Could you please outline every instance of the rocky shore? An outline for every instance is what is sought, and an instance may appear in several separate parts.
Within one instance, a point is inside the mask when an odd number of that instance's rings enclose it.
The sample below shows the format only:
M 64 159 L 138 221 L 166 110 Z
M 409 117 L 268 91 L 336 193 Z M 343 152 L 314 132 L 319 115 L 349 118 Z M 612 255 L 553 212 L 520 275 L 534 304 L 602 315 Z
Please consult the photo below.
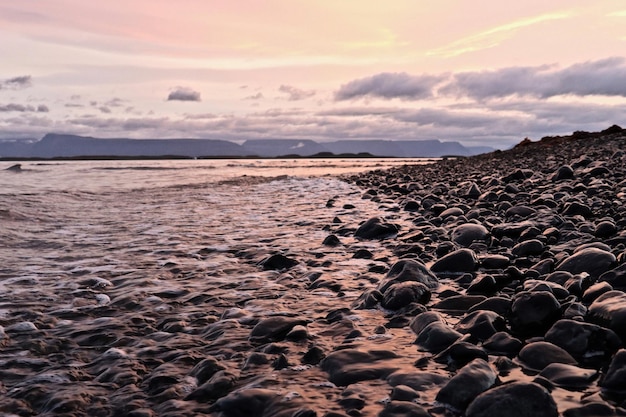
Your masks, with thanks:
M 243 184 L 239 200 L 228 201 L 235 191 L 166 188 L 158 194 L 135 192 L 124 202 L 121 195 L 63 197 L 59 216 L 40 217 L 28 236 L 22 232 L 35 204 L 28 199 L 0 212 L 7 235 L 4 243 L 16 253 L 13 265 L 4 259 L 0 308 L 0 413 L 7 416 L 86 416 L 357 417 L 626 416 L 626 130 L 614 126 L 604 131 L 522 142 L 512 150 L 348 176 L 339 181 L 278 179 L 272 184 Z M 124 209 L 124 222 L 115 220 Z
M 524 140 L 512 150 L 439 163 L 418 169 L 410 166 L 349 178 L 366 190 L 364 195 L 392 211 L 411 212 L 412 224 L 407 230 L 382 219 L 370 220 L 360 230 L 366 238 L 397 236 L 388 243 L 400 259 L 374 289 L 364 292 L 355 308 L 385 307 L 405 319 L 415 333 L 418 350 L 432 354 L 416 362 L 416 369 L 428 368 L 430 362 L 445 363 L 450 372 L 445 381 L 437 381 L 438 389 L 433 407 L 422 404 L 423 410 L 401 415 L 427 415 L 431 413 L 472 416 L 601 416 L 625 415 L 626 371 L 626 206 L 626 130 L 615 126 L 598 133 L 578 132 L 566 137 L 548 137 L 536 142 Z M 386 376 L 398 398 L 392 394 L 388 407 L 410 407 L 403 400 L 418 397 L 428 371 Z M 580 404 L 566 404 L 575 397 Z

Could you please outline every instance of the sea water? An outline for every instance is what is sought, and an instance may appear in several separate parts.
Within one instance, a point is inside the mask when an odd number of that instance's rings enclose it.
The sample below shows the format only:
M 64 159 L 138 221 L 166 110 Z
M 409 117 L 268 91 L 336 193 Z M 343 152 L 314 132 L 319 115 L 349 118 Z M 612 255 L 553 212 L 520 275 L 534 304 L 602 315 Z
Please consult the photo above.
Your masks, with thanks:
M 210 260 L 198 260 L 196 253 L 209 246 L 219 252 L 254 249 L 258 254 L 289 250 L 308 250 L 313 239 L 318 246 L 326 234 L 322 228 L 333 220 L 334 213 L 326 207 L 329 199 L 360 201 L 360 190 L 338 179 L 337 174 L 360 172 L 414 162 L 425 162 L 398 159 L 312 160 L 197 160 L 22 162 L 21 171 L 15 172 L 0 168 L 0 316 L 15 303 L 35 303 L 51 294 L 74 290 L 75 275 L 103 276 L 140 270 L 158 272 L 163 265 L 186 263 L 196 270 L 228 268 L 233 262 L 225 256 L 214 255 Z M 42 309 L 57 307 L 59 300 L 53 299 L 48 307 L 42 304 Z M 165 280 L 154 285 L 169 286 Z M 374 214 L 375 204 L 368 208 Z
M 278 392 L 290 392 L 296 387 L 307 403 L 330 409 L 339 390 L 327 387 L 327 376 L 316 367 L 296 367 L 308 347 L 304 345 L 286 354 L 294 368 L 268 374 L 246 366 L 245 361 L 251 354 L 248 338 L 253 322 L 272 315 L 299 316 L 309 321 L 308 330 L 328 350 L 341 343 L 349 329 L 324 324 L 323 318 L 333 309 L 346 308 L 372 283 L 368 272 L 375 260 L 353 259 L 354 250 L 369 249 L 379 257 L 391 256 L 376 242 L 358 242 L 350 235 L 340 236 L 345 245 L 335 248 L 323 246 L 329 226 L 352 228 L 380 212 L 377 203 L 362 197 L 364 191 L 335 177 L 339 174 L 355 173 L 422 161 L 404 160 L 349 160 L 201 160 L 22 162 L 21 172 L 6 171 L 0 164 L 0 365 L 11 378 L 2 381 L 9 394 L 0 404 L 4 408 L 14 406 L 3 401 L 37 395 L 43 405 L 71 400 L 78 409 L 103 408 L 88 415 L 104 415 L 131 402 L 126 385 L 131 383 L 147 396 L 142 404 L 160 414 L 166 401 L 156 394 L 154 383 L 165 372 L 181 399 L 195 389 L 189 376 L 193 363 L 208 355 L 217 358 L 224 367 L 240 372 L 239 385 L 270 386 Z M 277 252 L 297 260 L 299 265 L 286 272 L 264 270 L 259 262 Z M 408 329 L 391 337 L 389 333 L 369 342 L 375 347 L 396 344 L 413 353 L 412 334 Z M 385 318 L 375 311 L 364 311 L 355 319 L 365 335 L 372 335 Z M 180 401 L 181 415 L 202 415 L 193 410 L 195 401 Z M 322 276 L 313 286 L 310 277 Z M 411 356 L 403 366 L 412 366 Z
M 14 162 L 0 162 L 0 195 L 31 194 L 53 191 L 86 192 L 94 193 L 105 192 L 121 192 L 140 189 L 153 189 L 170 186 L 203 185 L 213 185 L 226 181 L 239 179 L 243 182 L 252 178 L 290 177 L 295 178 L 308 178 L 360 172 L 406 164 L 427 163 L 429 159 L 250 159 L 182 160 L 64 161 L 29 162 L 21 162 L 21 171 L 6 171 Z

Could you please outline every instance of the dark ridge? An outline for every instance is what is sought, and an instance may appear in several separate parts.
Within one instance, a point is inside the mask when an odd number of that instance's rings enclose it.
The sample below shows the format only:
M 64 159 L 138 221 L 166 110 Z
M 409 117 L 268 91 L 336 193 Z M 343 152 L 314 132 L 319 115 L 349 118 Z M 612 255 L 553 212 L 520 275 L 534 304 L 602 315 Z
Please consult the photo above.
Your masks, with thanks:
M 602 138 L 608 138 L 614 136 L 620 136 L 626 134 L 626 130 L 617 125 L 612 125 L 612 126 L 599 132 L 575 131 L 571 135 L 561 136 L 546 136 L 540 139 L 540 141 L 534 142 L 527 137 L 514 147 L 515 148 L 526 147 L 534 145 L 545 146 L 553 146 L 559 144 L 563 144 L 577 140 L 588 140 Z

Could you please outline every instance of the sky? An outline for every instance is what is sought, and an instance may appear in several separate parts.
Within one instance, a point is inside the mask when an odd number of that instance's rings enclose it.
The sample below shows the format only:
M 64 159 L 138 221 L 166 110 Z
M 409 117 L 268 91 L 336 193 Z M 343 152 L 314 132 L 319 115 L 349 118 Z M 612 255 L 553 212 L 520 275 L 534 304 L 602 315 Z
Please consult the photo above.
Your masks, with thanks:
M 511 147 L 525 138 L 536 140 L 549 135 L 565 135 L 579 130 L 598 131 L 615 124 L 626 126 L 626 1 L 620 0 L 530 0 L 516 3 L 491 0 L 359 0 L 133 0 L 97 2 L 78 0 L 0 0 L 0 139 L 37 140 L 49 132 L 101 137 L 158 138 L 207 138 L 237 141 L 271 138 L 312 139 L 321 142 L 345 139 L 431 140 L 458 141 L 469 146 Z

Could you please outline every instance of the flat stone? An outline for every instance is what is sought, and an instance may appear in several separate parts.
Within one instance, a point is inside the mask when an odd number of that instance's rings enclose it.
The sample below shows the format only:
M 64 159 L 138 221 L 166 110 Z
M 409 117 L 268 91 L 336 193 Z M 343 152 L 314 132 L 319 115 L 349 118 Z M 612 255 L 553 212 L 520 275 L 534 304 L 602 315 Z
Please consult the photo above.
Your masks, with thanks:
M 616 262 L 616 257 L 610 252 L 600 249 L 591 247 L 580 250 L 565 259 L 557 265 L 556 270 L 569 272 L 574 275 L 586 272 L 593 278 L 597 278 L 605 272 L 611 269 Z
M 431 268 L 431 271 L 437 273 L 452 273 L 452 274 L 468 272 L 472 272 L 476 270 L 478 266 L 478 259 L 474 251 L 470 249 L 465 248 L 463 249 L 459 249 L 444 256 L 435 262 Z
M 536 383 L 512 382 L 491 389 L 480 394 L 468 407 L 465 414 L 466 417 L 492 417 L 496 416 L 501 417 L 558 417 L 557 405 L 549 392 L 544 388 Z

